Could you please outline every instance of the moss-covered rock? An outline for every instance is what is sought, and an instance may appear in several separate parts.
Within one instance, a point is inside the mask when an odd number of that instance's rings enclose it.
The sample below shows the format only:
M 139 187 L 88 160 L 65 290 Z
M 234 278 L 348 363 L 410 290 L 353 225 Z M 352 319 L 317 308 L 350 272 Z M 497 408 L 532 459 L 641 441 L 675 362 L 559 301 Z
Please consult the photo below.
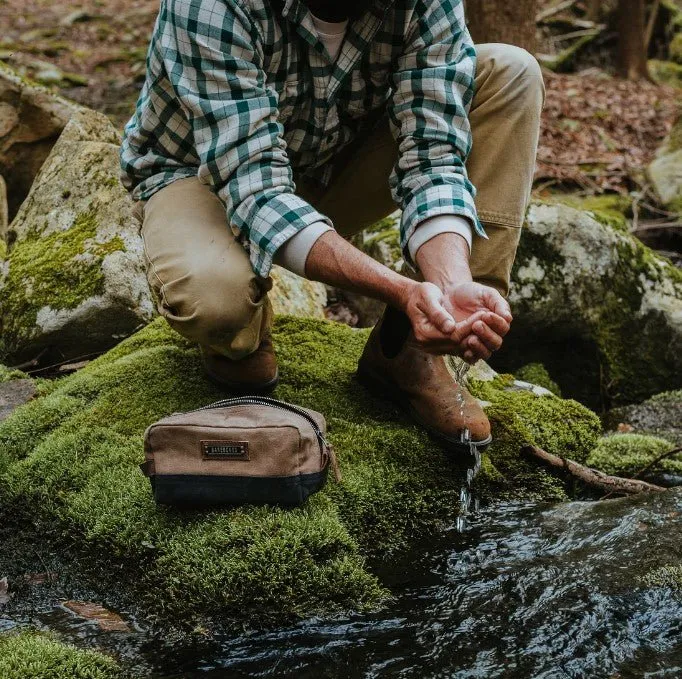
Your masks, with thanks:
M 81 355 L 108 348 L 153 317 L 154 309 L 145 275 L 143 250 L 138 225 L 129 196 L 118 180 L 118 134 L 106 117 L 92 111 L 85 110 L 74 113 L 41 169 L 8 232 L 9 251 L 0 276 L 0 320 L 2 335 L 0 351 L 11 363 L 32 357 L 47 349 L 62 357 Z
M 536 385 L 543 387 L 555 395 L 561 397 L 561 391 L 559 385 L 553 380 L 544 366 L 538 363 L 531 363 L 521 367 L 514 372 L 517 379 Z
M 623 433 L 603 437 L 598 443 L 587 459 L 587 464 L 612 475 L 631 477 L 639 473 L 659 456 L 675 448 L 674 444 L 667 440 L 654 436 L 629 433 Z M 682 452 L 673 456 L 661 460 L 652 471 L 669 473 L 682 477 Z
M 649 434 L 661 437 L 682 447 L 682 389 L 658 394 L 640 404 L 617 408 L 609 412 L 604 418 L 604 422 L 607 428 L 615 430 L 624 425 L 636 433 Z
M 392 406 L 369 395 L 352 377 L 368 333 L 328 322 L 288 317 L 278 319 L 274 334 L 283 379 L 274 396 L 324 412 L 344 475 L 343 485 L 330 484 L 299 510 L 245 507 L 225 512 L 182 513 L 154 505 L 148 483 L 136 466 L 143 460 L 142 435 L 146 426 L 165 415 L 206 404 L 223 396 L 203 377 L 197 350 L 158 320 L 76 374 L 60 380 L 50 393 L 19 409 L 0 428 L 0 511 L 41 526 L 51 535 L 66 537 L 97 563 L 107 562 L 122 567 L 117 581 L 144 606 L 164 616 L 190 620 L 198 616 L 248 617 L 255 621 L 377 606 L 388 595 L 371 566 L 456 516 L 461 479 L 455 462 Z M 471 388 L 488 403 L 496 440 L 486 455 L 478 486 L 483 497 L 565 498 L 564 482 L 519 457 L 525 442 L 584 461 L 601 433 L 598 418 L 577 403 L 516 388 L 513 379 L 478 372 Z
M 70 644 L 65 644 L 47 635 L 29 631 L 0 634 L 0 678 L 5 679 L 122 679 L 123 675 L 119 666 L 113 659 L 95 651 L 78 649 Z
M 506 370 L 514 370 L 528 362 L 539 362 L 546 366 L 565 394 L 578 395 L 581 388 L 590 387 L 593 393 L 604 395 L 608 402 L 635 402 L 662 391 L 679 387 L 682 374 L 682 273 L 667 260 L 657 255 L 629 234 L 595 219 L 591 213 L 556 204 L 533 204 L 529 210 L 512 276 L 513 285 L 510 296 L 514 318 L 511 331 L 496 359 Z

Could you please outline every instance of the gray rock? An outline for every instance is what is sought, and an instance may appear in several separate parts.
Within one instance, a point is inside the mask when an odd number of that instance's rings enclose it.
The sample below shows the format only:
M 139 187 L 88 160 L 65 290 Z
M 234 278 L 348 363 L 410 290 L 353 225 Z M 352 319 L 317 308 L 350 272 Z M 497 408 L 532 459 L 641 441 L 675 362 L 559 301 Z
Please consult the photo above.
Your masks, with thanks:
M 662 203 L 670 209 L 682 213 L 682 118 L 673 129 L 670 135 L 658 151 L 656 157 L 647 170 L 654 189 Z
M 81 107 L 54 94 L 46 88 L 24 79 L 0 61 L 0 173 L 7 181 L 9 215 L 11 220 L 29 192 L 34 178 L 46 159 L 69 119 Z
M 75 112 L 36 177 L 30 192 L 9 228 L 8 239 L 11 245 L 0 275 L 0 321 L 2 325 L 1 351 L 10 362 L 20 362 L 48 349 L 47 361 L 51 355 L 68 358 L 106 349 L 153 318 L 154 309 L 144 270 L 144 260 L 138 222 L 133 213 L 133 204 L 118 178 L 118 134 L 105 116 L 84 109 Z
M 542 363 L 561 385 L 565 395 L 583 396 L 579 389 L 589 387 L 592 394 L 601 394 L 607 402 L 625 403 L 639 401 L 653 394 L 682 386 L 682 273 L 667 260 L 657 255 L 628 233 L 598 221 L 594 214 L 561 205 L 534 204 L 530 208 L 514 270 L 510 299 L 515 321 L 499 358 L 506 370 L 531 361 Z
M 626 431 L 643 434 L 650 434 L 661 437 L 682 446 L 682 390 L 677 390 L 656 395 L 642 403 L 618 408 L 609 412 L 605 419 L 605 425 L 613 431 L 624 424 Z
M 6 419 L 20 406 L 34 398 L 37 392 L 33 380 L 29 379 L 19 379 L 0 383 L 0 423 Z

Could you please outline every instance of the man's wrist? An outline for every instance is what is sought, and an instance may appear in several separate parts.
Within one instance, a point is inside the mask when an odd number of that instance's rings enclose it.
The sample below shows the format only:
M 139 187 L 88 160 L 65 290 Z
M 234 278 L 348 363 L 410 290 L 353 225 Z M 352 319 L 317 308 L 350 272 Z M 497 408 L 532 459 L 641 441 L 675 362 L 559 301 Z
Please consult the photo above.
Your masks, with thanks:
M 465 238 L 458 234 L 452 233 L 443 233 L 430 240 L 420 247 L 417 256 L 417 265 L 425 280 L 437 285 L 442 291 L 455 285 L 473 281 L 469 265 L 469 247 Z

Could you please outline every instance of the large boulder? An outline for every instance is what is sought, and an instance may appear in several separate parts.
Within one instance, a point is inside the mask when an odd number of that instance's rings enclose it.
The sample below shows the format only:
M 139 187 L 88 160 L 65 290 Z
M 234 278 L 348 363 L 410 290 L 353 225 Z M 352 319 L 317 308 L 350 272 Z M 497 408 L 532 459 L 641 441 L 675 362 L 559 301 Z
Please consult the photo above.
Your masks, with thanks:
M 2 333 L 0 348 L 7 361 L 16 362 L 43 354 L 47 360 L 86 354 L 108 348 L 153 318 L 154 308 L 145 276 L 143 250 L 132 202 L 118 179 L 118 133 L 106 117 L 98 113 L 84 109 L 73 114 L 35 179 L 29 194 L 22 204 L 7 233 L 9 250 L 0 275 L 0 321 Z
M 278 317 L 274 333 L 282 379 L 274 396 L 324 412 L 344 477 L 342 484 L 331 482 L 304 507 L 292 510 L 247 507 L 223 512 L 178 512 L 154 505 L 149 484 L 137 467 L 143 459 L 143 432 L 150 423 L 173 412 L 193 409 L 225 396 L 203 377 L 198 350 L 158 319 L 79 372 L 62 379 L 0 424 L 0 525 L 18 526 L 13 535 L 30 535 L 29 527 L 56 542 L 56 549 L 66 549 L 73 567 L 93 563 L 99 589 L 110 584 L 117 595 L 167 619 L 192 623 L 202 616 L 247 618 L 256 623 L 338 610 L 365 609 L 384 601 L 388 594 L 374 567 L 456 517 L 467 470 L 393 406 L 367 392 L 353 378 L 368 332 L 321 320 Z M 584 462 L 602 431 L 597 417 L 576 402 L 564 400 L 481 367 L 474 373 L 471 388 L 486 404 L 496 439 L 485 455 L 477 486 L 483 499 L 566 499 L 572 484 L 524 459 L 520 448 L 529 443 Z
M 577 210 L 563 205 L 535 204 L 530 207 L 514 269 L 510 298 L 515 322 L 495 365 L 511 371 L 530 361 L 542 363 L 562 388 L 564 394 L 579 398 L 584 402 L 635 402 L 659 392 L 680 387 L 682 383 L 682 273 L 667 260 L 657 255 L 611 220 L 600 220 L 597 213 Z
M 16 213 L 29 191 L 34 179 L 68 121 L 81 107 L 56 95 L 48 89 L 23 78 L 0 61 L 0 173 L 8 184 L 8 203 L 10 219 Z M 0 229 L 0 237 L 5 232 Z

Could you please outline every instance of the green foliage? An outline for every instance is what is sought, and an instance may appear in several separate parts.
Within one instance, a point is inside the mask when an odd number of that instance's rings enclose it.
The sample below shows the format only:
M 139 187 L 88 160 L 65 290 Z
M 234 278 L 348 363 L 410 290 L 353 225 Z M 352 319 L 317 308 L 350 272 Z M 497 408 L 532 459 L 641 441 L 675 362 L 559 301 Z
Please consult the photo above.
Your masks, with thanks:
M 122 674 L 118 665 L 113 659 L 91 650 L 80 650 L 70 645 L 64 644 L 46 635 L 27 631 L 17 634 L 0 634 L 0 678 L 9 679 L 120 679 Z
M 368 333 L 321 320 L 279 317 L 274 330 L 282 381 L 274 396 L 324 412 L 329 425 L 329 437 L 337 451 L 345 479 L 342 485 L 331 483 L 302 508 L 293 510 L 246 507 L 230 511 L 180 512 L 154 505 L 148 482 L 136 467 L 143 460 L 142 437 L 146 427 L 163 416 L 207 404 L 224 396 L 204 378 L 197 349 L 173 332 L 161 318 L 76 374 L 60 380 L 50 392 L 19 409 L 0 428 L 0 509 L 43 526 L 53 534 L 79 538 L 84 552 L 96 560 L 112 560 L 123 566 L 125 588 L 153 612 L 190 621 L 193 616 L 213 615 L 262 621 L 349 609 L 366 609 L 380 604 L 388 595 L 367 564 L 385 558 L 455 517 L 461 480 L 452 460 L 403 414 L 367 393 L 352 377 Z M 494 431 L 498 439 L 485 463 L 479 486 L 484 498 L 496 495 L 503 486 L 508 496 L 550 498 L 566 497 L 562 482 L 520 459 L 520 448 L 529 438 L 559 453 L 584 459 L 599 434 L 593 429 L 594 416 L 576 403 L 500 390 L 509 383 L 501 379 L 494 384 L 482 383 L 478 388 L 491 403 Z
M 635 475 L 660 455 L 675 448 L 674 444 L 664 439 L 649 435 L 635 434 L 615 434 L 601 439 L 588 458 L 587 464 L 610 474 L 622 476 L 631 476 Z M 652 471 L 663 471 L 682 476 L 682 452 L 660 461 Z
M 682 65 L 671 61 L 649 60 L 648 63 L 650 73 L 654 80 L 662 84 L 678 88 L 682 88 Z
M 26 374 L 19 370 L 8 367 L 0 364 L 0 383 L 6 382 L 17 379 L 24 379 L 28 377 Z
M 531 383 L 545 388 L 557 396 L 561 397 L 561 391 L 559 385 L 553 381 L 545 367 L 539 363 L 530 363 L 516 370 L 515 375 L 517 379 Z
M 35 325 L 38 312 L 43 307 L 59 310 L 76 308 L 82 301 L 103 293 L 104 279 L 101 264 L 107 254 L 124 249 L 124 243 L 118 236 L 105 243 L 96 242 L 97 222 L 94 214 L 85 213 L 78 216 L 69 230 L 43 235 L 36 231 L 16 244 L 7 257 L 8 274 L 5 282 L 0 308 L 3 320 L 1 348 L 9 354 L 20 338 Z

